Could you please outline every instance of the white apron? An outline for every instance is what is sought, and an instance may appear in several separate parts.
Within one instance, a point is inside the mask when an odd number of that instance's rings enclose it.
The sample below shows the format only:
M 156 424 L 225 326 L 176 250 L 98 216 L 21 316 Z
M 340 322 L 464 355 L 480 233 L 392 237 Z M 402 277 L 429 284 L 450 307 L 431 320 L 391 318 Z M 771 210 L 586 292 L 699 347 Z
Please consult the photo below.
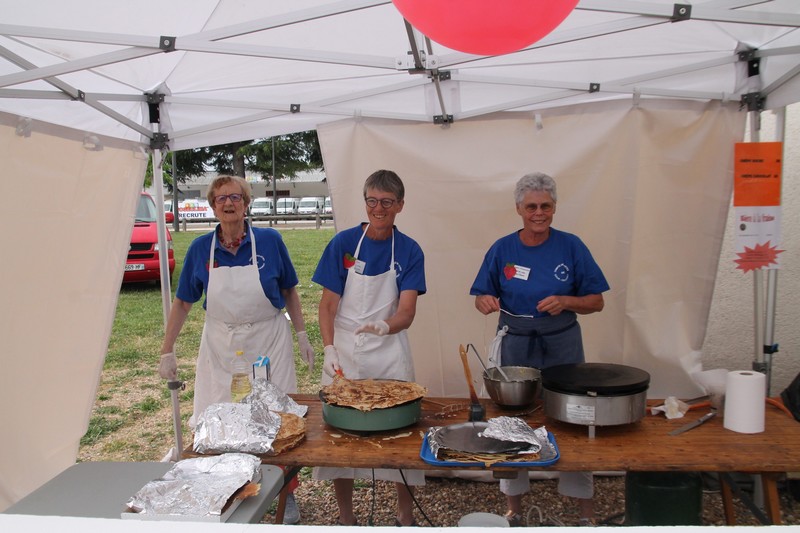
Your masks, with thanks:
M 413 363 L 406 329 L 398 333 L 381 336 L 369 334 L 354 335 L 354 330 L 364 323 L 388 319 L 397 311 L 399 299 L 394 262 L 394 234 L 393 230 L 391 259 L 388 271 L 375 277 L 355 273 L 354 268 L 348 270 L 345 286 L 334 323 L 334 345 L 337 349 L 341 368 L 345 376 L 350 379 L 366 379 L 370 378 L 414 380 Z M 357 479 L 372 479 L 372 469 L 363 469 L 320 467 L 314 469 L 314 478 L 327 480 L 339 478 Z M 400 471 L 395 469 L 375 469 L 375 479 L 388 481 L 403 482 Z M 402 470 L 408 485 L 424 485 L 424 472 L 415 470 Z M 355 251 L 356 261 L 369 225 L 367 225 Z M 323 373 L 322 385 L 330 383 L 332 378 Z
M 232 375 L 232 365 L 236 351 L 242 350 L 247 361 L 251 364 L 261 355 L 266 355 L 270 358 L 271 368 L 270 380 L 286 393 L 296 393 L 296 378 L 291 331 L 289 323 L 265 295 L 260 282 L 257 260 L 256 241 L 251 227 L 250 234 L 252 254 L 251 264 L 239 267 L 223 267 L 213 268 L 216 243 L 216 230 L 212 239 L 209 261 L 209 275 L 206 316 L 198 355 L 194 397 L 194 412 L 188 424 L 193 428 L 196 424 L 196 419 L 206 407 L 214 403 L 231 402 L 230 384 Z

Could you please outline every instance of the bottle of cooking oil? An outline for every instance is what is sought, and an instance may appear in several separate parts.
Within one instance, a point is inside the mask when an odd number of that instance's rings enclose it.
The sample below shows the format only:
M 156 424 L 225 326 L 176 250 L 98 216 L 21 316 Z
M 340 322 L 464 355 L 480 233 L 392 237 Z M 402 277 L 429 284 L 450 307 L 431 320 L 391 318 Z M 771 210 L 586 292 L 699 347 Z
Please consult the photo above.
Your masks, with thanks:
M 237 351 L 234 359 L 231 386 L 231 394 L 233 403 L 238 403 L 243 399 L 251 392 L 252 388 L 250 380 L 250 366 L 244 356 L 243 350 Z

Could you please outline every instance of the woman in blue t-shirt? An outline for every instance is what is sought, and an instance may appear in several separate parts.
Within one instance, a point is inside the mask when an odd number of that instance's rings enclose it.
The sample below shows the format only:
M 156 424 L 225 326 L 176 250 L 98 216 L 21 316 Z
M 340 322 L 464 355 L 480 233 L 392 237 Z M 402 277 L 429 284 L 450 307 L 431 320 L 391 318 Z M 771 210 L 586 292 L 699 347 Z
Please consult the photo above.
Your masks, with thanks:
M 585 244 L 576 236 L 551 227 L 557 204 L 556 184 L 551 177 L 541 173 L 524 175 L 517 183 L 515 190 L 516 210 L 522 220 L 523 228 L 496 241 L 488 251 L 470 291 L 475 297 L 475 306 L 484 315 L 499 311 L 498 333 L 490 359 L 497 366 L 524 366 L 542 369 L 558 365 L 585 362 L 583 346 L 577 315 L 598 312 L 604 308 L 603 292 L 609 290 L 609 285 Z M 561 472 L 559 492 L 579 499 L 582 521 L 593 521 L 592 495 L 593 487 L 591 473 Z M 522 495 L 530 489 L 526 474 L 515 479 L 501 480 L 500 489 L 506 496 L 509 509 L 506 516 L 512 525 L 522 525 L 521 507 Z
M 329 384 L 338 372 L 348 379 L 393 379 L 413 381 L 415 377 L 407 331 L 415 318 L 417 298 L 426 292 L 423 251 L 413 239 L 397 230 L 393 222 L 404 206 L 404 185 L 396 172 L 379 169 L 366 179 L 363 190 L 367 221 L 336 234 L 324 251 L 312 279 L 324 287 L 319 308 L 320 330 L 324 346 L 323 385 Z M 319 467 L 314 469 L 315 479 L 333 480 L 341 525 L 354 525 L 353 498 L 354 479 L 371 478 L 395 482 L 398 497 L 396 526 L 414 525 L 412 486 L 424 485 L 424 473 L 418 470 L 362 469 Z

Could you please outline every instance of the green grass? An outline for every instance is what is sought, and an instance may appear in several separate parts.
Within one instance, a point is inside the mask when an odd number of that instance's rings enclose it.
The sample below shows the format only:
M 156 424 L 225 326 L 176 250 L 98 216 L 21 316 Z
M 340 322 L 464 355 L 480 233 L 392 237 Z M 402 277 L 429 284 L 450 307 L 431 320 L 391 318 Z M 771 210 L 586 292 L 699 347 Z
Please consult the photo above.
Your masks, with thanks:
M 122 285 L 120 292 L 101 382 L 88 430 L 81 440 L 81 447 L 100 446 L 102 457 L 121 455 L 134 460 L 151 460 L 160 458 L 172 436 L 171 424 L 163 423 L 171 414 L 171 397 L 157 373 L 164 330 L 160 285 L 152 283 Z M 310 374 L 295 348 L 299 392 L 313 393 L 318 389 L 322 364 L 322 346 L 317 315 L 322 289 L 310 280 L 324 248 L 335 233 L 332 228 L 287 229 L 281 231 L 299 278 L 298 288 L 308 335 L 317 355 L 314 372 Z M 196 356 L 199 348 L 205 313 L 199 301 L 192 309 L 176 343 L 180 379 L 188 383 L 186 390 L 180 392 L 181 416 L 185 423 L 191 411 Z M 178 281 L 187 249 L 192 241 L 208 231 L 172 232 L 176 262 L 171 299 Z M 139 431 L 136 442 L 122 443 L 113 435 L 123 429 L 141 425 L 144 417 L 152 417 L 157 423 Z

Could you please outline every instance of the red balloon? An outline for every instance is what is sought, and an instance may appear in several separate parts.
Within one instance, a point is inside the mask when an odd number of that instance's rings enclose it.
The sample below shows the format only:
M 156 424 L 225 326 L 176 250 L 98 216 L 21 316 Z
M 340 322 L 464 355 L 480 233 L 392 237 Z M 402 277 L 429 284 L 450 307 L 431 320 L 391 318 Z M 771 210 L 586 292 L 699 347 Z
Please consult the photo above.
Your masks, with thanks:
M 431 39 L 451 49 L 479 55 L 497 55 L 516 51 L 532 44 L 548 34 L 560 24 L 578 4 L 577 0 L 392 0 L 395 6 L 409 23 Z

